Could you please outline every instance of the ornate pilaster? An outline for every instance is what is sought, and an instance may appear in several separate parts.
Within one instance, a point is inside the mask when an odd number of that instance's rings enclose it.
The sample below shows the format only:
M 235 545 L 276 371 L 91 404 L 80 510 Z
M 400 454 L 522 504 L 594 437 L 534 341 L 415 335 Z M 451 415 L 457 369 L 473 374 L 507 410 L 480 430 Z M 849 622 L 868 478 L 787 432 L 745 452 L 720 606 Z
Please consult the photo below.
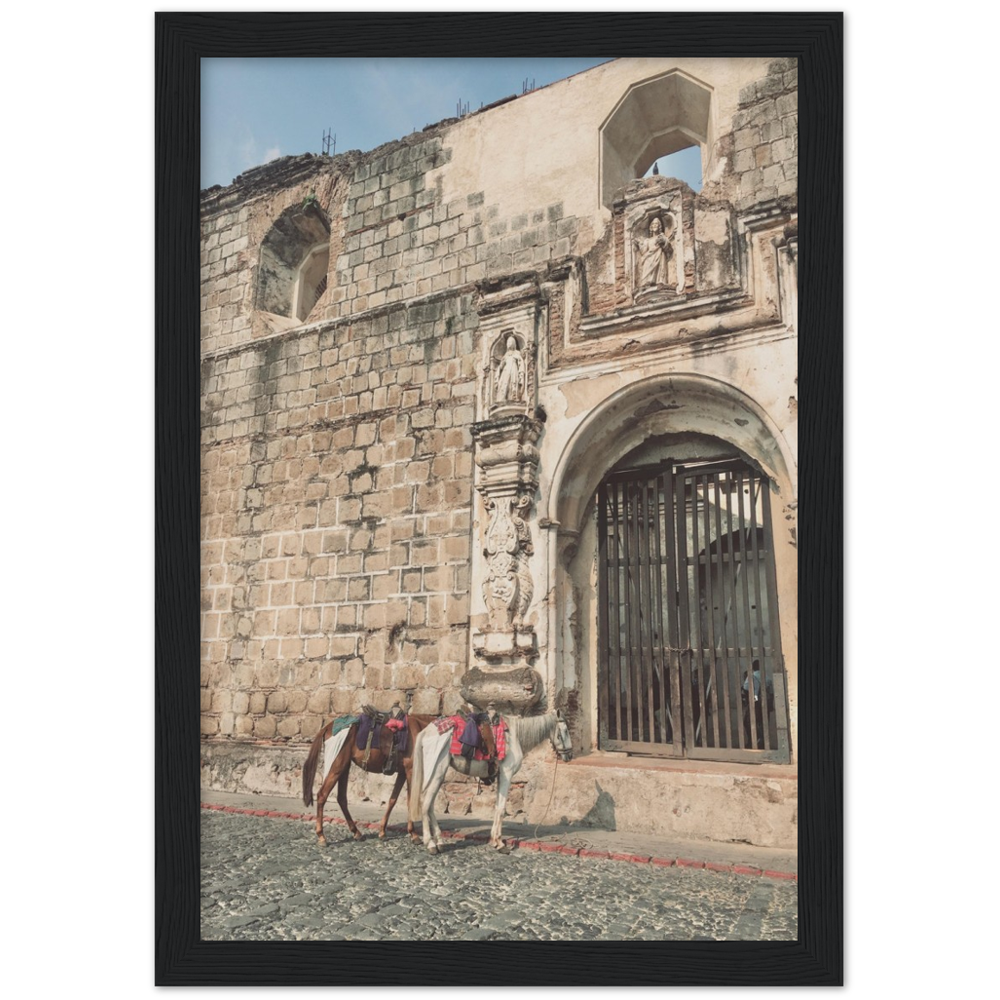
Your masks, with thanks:
M 539 652 L 532 605 L 535 592 L 532 565 L 534 552 L 531 523 L 538 484 L 539 453 L 536 446 L 544 425 L 535 417 L 537 402 L 536 351 L 540 304 L 537 286 L 530 285 L 483 295 L 479 308 L 484 349 L 478 400 L 481 419 L 471 427 L 476 448 L 477 488 L 482 500 L 475 526 L 479 541 L 473 559 L 472 665 L 462 680 L 462 696 L 482 710 L 492 701 L 499 710 L 523 714 L 539 701 L 543 693 L 543 680 L 533 666 Z

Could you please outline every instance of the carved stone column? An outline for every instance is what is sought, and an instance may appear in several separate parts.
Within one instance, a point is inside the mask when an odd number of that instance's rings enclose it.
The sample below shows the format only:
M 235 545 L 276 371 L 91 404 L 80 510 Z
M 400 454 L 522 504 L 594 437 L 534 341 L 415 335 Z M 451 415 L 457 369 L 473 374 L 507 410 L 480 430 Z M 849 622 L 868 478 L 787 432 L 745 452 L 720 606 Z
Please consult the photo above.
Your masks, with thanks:
M 536 417 L 537 392 L 536 362 L 539 303 L 537 286 L 530 285 L 483 295 L 479 308 L 484 351 L 478 400 L 481 419 L 471 427 L 476 446 L 477 488 L 483 502 L 476 523 L 478 538 L 473 560 L 472 666 L 462 679 L 462 697 L 482 710 L 492 702 L 498 710 L 523 714 L 540 700 L 544 692 L 543 680 L 533 665 L 538 656 L 538 641 L 531 611 L 536 589 L 531 566 L 534 553 L 531 524 L 538 485 L 538 441 L 544 425 Z

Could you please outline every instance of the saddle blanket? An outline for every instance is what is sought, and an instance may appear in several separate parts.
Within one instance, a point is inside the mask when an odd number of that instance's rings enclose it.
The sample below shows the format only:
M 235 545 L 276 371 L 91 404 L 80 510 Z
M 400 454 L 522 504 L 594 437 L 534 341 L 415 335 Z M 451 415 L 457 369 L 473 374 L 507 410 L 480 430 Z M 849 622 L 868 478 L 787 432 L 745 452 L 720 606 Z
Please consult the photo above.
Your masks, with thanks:
M 350 731 L 350 725 L 338 728 L 335 722 L 332 734 L 324 743 L 324 750 L 323 773 L 321 783 L 325 781 L 334 761 L 344 746 Z
M 434 723 L 439 733 L 452 732 L 451 744 L 449 752 L 453 755 L 461 755 L 463 748 L 463 739 L 468 721 L 466 717 L 459 715 L 437 718 Z M 509 728 L 502 717 L 498 717 L 497 722 L 492 726 L 498 761 L 504 759 L 506 752 L 506 733 Z M 473 760 L 485 760 L 488 756 L 481 747 L 476 746 Z

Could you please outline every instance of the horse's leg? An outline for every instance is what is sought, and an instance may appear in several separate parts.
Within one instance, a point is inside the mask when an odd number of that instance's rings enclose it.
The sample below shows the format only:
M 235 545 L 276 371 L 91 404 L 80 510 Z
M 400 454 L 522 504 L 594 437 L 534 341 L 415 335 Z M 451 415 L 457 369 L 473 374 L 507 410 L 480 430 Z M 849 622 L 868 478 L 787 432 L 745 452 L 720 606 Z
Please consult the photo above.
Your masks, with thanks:
M 404 761 L 405 777 L 408 803 L 411 793 L 413 765 L 412 759 L 408 762 Z M 407 831 L 412 843 L 417 844 L 421 843 L 421 838 L 416 832 L 414 821 L 409 816 L 409 809 L 408 811 Z
M 505 846 L 502 836 L 502 824 L 506 802 L 511 782 L 511 776 L 506 759 L 501 763 L 497 785 L 497 794 L 494 815 L 489 842 L 490 846 L 500 849 Z
M 448 754 L 444 753 L 435 764 L 434 771 L 430 780 L 426 783 L 423 793 L 423 842 L 431 854 L 438 854 L 441 847 L 441 831 L 436 819 L 434 809 L 436 797 L 447 773 L 449 765 Z
M 349 810 L 347 797 L 348 781 L 350 770 L 350 764 L 344 768 L 337 784 L 337 800 L 348 827 L 355 840 L 362 840 L 363 836 L 352 817 Z
M 323 830 L 323 820 L 324 806 L 340 776 L 342 770 L 338 766 L 338 761 L 335 761 L 325 779 L 317 797 L 316 831 L 319 844 L 325 846 L 326 842 Z
M 502 826 L 507 798 L 513 776 L 520 767 L 521 754 L 509 753 L 501 763 L 497 785 L 497 797 L 489 845 L 501 850 L 506 846 L 502 836 Z
M 379 839 L 385 839 L 387 826 L 390 815 L 398 799 L 399 794 L 403 784 L 406 780 L 406 775 L 405 771 L 401 769 L 396 775 L 393 788 L 390 796 L 387 809 L 381 823 L 378 834 Z

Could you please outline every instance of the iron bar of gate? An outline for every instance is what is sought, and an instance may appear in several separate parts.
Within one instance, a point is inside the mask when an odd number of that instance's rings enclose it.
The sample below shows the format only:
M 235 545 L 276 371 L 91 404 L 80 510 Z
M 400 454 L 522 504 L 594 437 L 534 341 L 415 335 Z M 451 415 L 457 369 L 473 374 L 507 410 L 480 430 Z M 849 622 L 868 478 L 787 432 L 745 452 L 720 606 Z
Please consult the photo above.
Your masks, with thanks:
M 769 550 L 769 532 L 763 512 L 763 496 L 767 488 L 764 479 L 759 477 L 752 493 L 751 518 L 754 579 L 757 597 L 756 608 L 756 616 L 758 631 L 760 638 L 760 680 L 765 707 L 768 711 L 766 729 L 770 740 L 771 721 L 767 698 L 768 685 L 773 675 L 773 667 L 770 661 L 770 631 L 765 629 L 762 606 L 767 582 L 762 583 L 761 578 L 765 553 Z M 760 548 L 758 541 L 757 509 L 759 499 L 762 509 L 764 548 Z M 768 600 L 768 616 L 773 597 Z
M 599 676 L 599 721 L 601 730 L 607 730 L 609 714 L 609 696 L 611 652 L 612 643 L 610 627 L 610 616 L 608 587 L 609 567 L 608 538 L 608 485 L 602 482 L 598 491 L 598 557 L 599 561 L 598 584 L 600 658 L 599 671 L 604 676 Z M 610 731 L 605 731 L 600 734 L 610 738 Z
M 788 752 L 788 734 L 785 713 L 784 672 L 781 651 L 777 601 L 777 587 L 775 557 L 775 545 L 769 488 L 763 483 L 761 491 L 763 502 L 762 516 L 765 523 L 765 545 L 770 556 L 765 562 L 765 572 L 770 599 L 768 603 L 769 635 L 773 661 L 771 675 L 774 681 L 774 702 L 781 719 L 775 719 L 778 750 Z M 762 669 L 762 685 L 765 679 Z M 766 697 L 766 686 L 762 692 Z
M 767 481 L 761 476 L 755 477 L 749 473 L 753 484 L 751 489 L 752 507 L 751 514 L 752 546 L 755 593 L 755 606 L 757 626 L 761 683 L 765 700 L 764 705 L 767 712 L 764 728 L 765 734 L 765 749 L 774 750 L 776 746 L 775 735 L 772 731 L 772 720 L 767 700 L 768 694 L 768 680 L 773 674 L 773 670 L 769 665 L 769 635 L 764 625 L 763 610 L 766 596 L 769 607 L 774 595 L 768 596 L 766 590 L 761 584 L 760 569 L 764 554 L 760 547 L 761 537 L 766 542 L 767 534 L 761 535 L 761 529 L 756 526 L 756 509 L 763 492 L 767 487 Z
M 707 701 L 709 689 L 712 693 L 712 716 L 717 746 L 729 746 L 728 735 L 728 726 L 722 729 L 719 718 L 725 719 L 728 714 L 728 701 L 724 683 L 720 683 L 720 673 L 717 652 L 718 641 L 716 636 L 715 619 L 715 584 L 712 578 L 711 550 L 712 528 L 711 505 L 709 497 L 709 477 L 703 474 L 701 481 L 703 496 L 705 569 L 707 613 L 710 673 L 706 694 Z
M 736 742 L 741 748 L 746 746 L 743 730 L 742 694 L 743 642 L 739 626 L 738 603 L 738 588 L 740 569 L 735 552 L 732 510 L 733 506 L 732 499 L 733 477 L 729 470 L 723 476 L 725 499 L 726 551 L 726 579 L 728 591 L 725 609 L 725 624 L 727 640 L 730 635 L 733 639 L 735 688 L 733 693 L 734 701 L 734 719 Z
M 694 677 L 694 657 L 691 652 L 693 645 L 698 647 L 698 673 L 697 690 L 701 693 L 704 674 L 701 665 L 700 640 L 692 643 L 689 595 L 692 571 L 687 550 L 688 478 L 677 475 L 664 475 L 664 482 L 670 484 L 670 491 L 665 498 L 666 521 L 668 528 L 668 559 L 672 559 L 675 548 L 677 553 L 673 573 L 668 573 L 668 583 L 678 596 L 678 608 L 672 618 L 676 624 L 671 645 L 686 650 L 687 663 L 685 667 L 682 656 L 676 657 L 677 668 L 671 679 L 671 688 L 675 695 L 676 711 L 683 712 L 683 735 L 675 724 L 674 747 L 680 752 L 682 736 L 693 745 L 697 745 L 697 736 L 693 716 L 693 704 L 697 699 L 692 682 Z M 704 716 L 704 697 L 702 692 L 699 720 L 699 726 Z M 698 575 L 696 565 L 693 571 L 696 584 Z M 683 690 L 681 687 L 683 668 Z
M 643 693 L 642 686 L 642 644 L 641 640 L 642 624 L 641 563 L 641 551 L 639 543 L 639 492 L 637 484 L 633 481 L 628 488 L 630 526 L 628 534 L 630 546 L 630 592 L 632 596 L 630 622 L 630 649 L 632 653 L 632 704 L 629 719 L 630 738 L 642 742 Z
M 616 652 L 614 673 L 609 670 L 609 692 L 613 691 L 613 712 L 609 713 L 609 721 L 614 720 L 614 738 L 621 739 L 620 707 L 622 690 L 622 645 L 621 638 L 622 624 L 621 620 L 620 565 L 620 530 L 618 492 L 618 484 L 612 481 L 611 486 L 613 502 L 611 521 L 614 533 L 614 543 L 611 547 L 613 556 L 614 568 L 612 579 L 614 592 L 612 606 L 614 613 L 614 632 Z
M 745 673 L 749 680 L 748 701 L 751 710 L 747 733 L 743 732 L 743 711 L 740 712 L 740 742 L 742 746 L 757 749 L 755 713 L 752 698 L 752 659 L 749 655 L 750 644 L 752 637 L 748 618 L 742 614 L 744 626 L 741 630 L 741 605 L 740 598 L 741 582 L 745 584 L 743 537 L 743 524 L 738 515 L 742 499 L 741 481 L 734 470 L 727 475 L 727 523 L 729 531 L 729 552 L 732 570 L 732 585 L 730 599 L 730 608 L 733 620 L 733 634 L 738 639 L 737 666 L 737 697 L 742 705 L 742 690 Z M 733 496 L 734 490 L 736 494 L 737 519 L 735 531 L 733 525 L 734 509 Z M 739 557 L 737 557 L 737 540 L 739 544 Z
M 738 518 L 740 529 L 741 578 L 742 584 L 743 611 L 747 640 L 747 657 L 749 665 L 748 676 L 748 699 L 750 719 L 750 739 L 752 748 L 756 748 L 761 736 L 763 736 L 764 749 L 768 748 L 766 737 L 767 724 L 760 727 L 765 732 L 757 734 L 756 709 L 754 698 L 753 669 L 755 645 L 753 639 L 753 629 L 749 591 L 749 529 L 746 521 L 744 505 L 744 480 L 743 471 L 739 470 L 736 474 L 738 509 Z M 767 705 L 765 692 L 764 708 Z
M 632 679 L 634 671 L 634 658 L 632 640 L 634 632 L 633 626 L 634 616 L 634 587 L 631 569 L 632 550 L 630 508 L 631 498 L 628 483 L 622 482 L 621 506 L 622 526 L 620 537 L 622 544 L 622 580 L 623 592 L 622 605 L 624 661 L 623 665 L 625 686 L 623 691 L 624 699 L 623 733 L 621 739 L 632 740 L 631 722 L 633 701 Z
M 695 744 L 699 745 L 701 731 L 705 733 L 704 746 L 717 745 L 715 722 L 711 709 L 710 694 L 712 687 L 712 667 L 711 656 L 706 656 L 706 644 L 713 632 L 710 618 L 703 615 L 702 602 L 708 603 L 711 586 L 710 580 L 706 580 L 704 588 L 701 583 L 699 504 L 699 477 L 693 476 L 689 480 L 692 491 L 692 550 L 695 596 L 698 608 L 696 617 L 698 637 L 697 647 L 700 667 L 697 686 L 700 709 L 698 728 L 695 732 Z
M 641 555 L 645 555 L 645 571 L 642 575 L 645 598 L 643 609 L 646 613 L 645 635 L 646 639 L 645 647 L 646 707 L 646 715 L 648 726 L 648 737 L 650 742 L 656 742 L 655 714 L 656 690 L 655 652 L 656 632 L 654 626 L 654 598 L 652 574 L 652 549 L 649 496 L 650 492 L 650 484 L 648 479 L 643 479 L 640 488 L 643 539 L 641 545 Z
M 623 518 L 622 535 L 624 539 L 623 554 L 623 579 L 624 595 L 623 616 L 625 628 L 624 645 L 626 660 L 625 683 L 625 707 L 624 726 L 625 732 L 622 739 L 632 740 L 631 720 L 632 716 L 632 680 L 634 665 L 632 642 L 635 604 L 631 571 L 631 531 L 629 514 L 630 494 L 627 481 L 622 486 L 622 514 Z
M 659 642 L 658 656 L 661 723 L 662 742 L 667 743 L 669 725 L 669 740 L 674 746 L 675 752 L 679 752 L 678 729 L 674 715 L 675 707 L 680 703 L 673 690 L 677 672 L 674 649 L 677 645 L 675 603 L 671 601 L 670 606 L 665 608 L 663 599 L 664 589 L 669 596 L 673 591 L 674 555 L 669 528 L 672 517 L 672 508 L 668 502 L 668 494 L 666 488 L 667 474 L 662 472 L 653 479 L 655 503 L 654 512 L 654 528 L 656 563 L 656 602 L 658 610 Z M 667 535 L 666 561 L 667 585 L 663 587 L 664 551 L 661 527 L 665 527 Z M 666 662 L 666 679 L 663 671 Z M 664 628 L 664 616 L 666 612 L 666 624 Z
M 735 719 L 736 710 L 733 700 L 731 659 L 728 654 L 727 603 L 727 574 L 722 557 L 722 548 L 723 540 L 721 510 L 722 500 L 721 486 L 718 473 L 714 473 L 711 478 L 714 485 L 715 506 L 716 546 L 720 558 L 718 566 L 719 570 L 718 576 L 721 643 L 722 648 L 716 651 L 721 654 L 723 662 L 723 675 L 725 679 L 724 700 L 726 711 L 726 725 L 727 743 L 728 747 L 739 746 L 738 735 L 740 720 Z
M 762 608 L 762 595 L 764 591 L 761 586 L 760 573 L 762 553 L 758 543 L 757 508 L 759 494 L 763 487 L 763 482 L 759 481 L 758 485 L 754 487 L 750 511 L 751 521 L 754 583 L 757 596 L 756 609 L 757 628 L 760 639 L 762 658 L 761 670 L 763 677 L 764 665 L 763 658 L 764 648 L 768 645 L 764 626 Z

